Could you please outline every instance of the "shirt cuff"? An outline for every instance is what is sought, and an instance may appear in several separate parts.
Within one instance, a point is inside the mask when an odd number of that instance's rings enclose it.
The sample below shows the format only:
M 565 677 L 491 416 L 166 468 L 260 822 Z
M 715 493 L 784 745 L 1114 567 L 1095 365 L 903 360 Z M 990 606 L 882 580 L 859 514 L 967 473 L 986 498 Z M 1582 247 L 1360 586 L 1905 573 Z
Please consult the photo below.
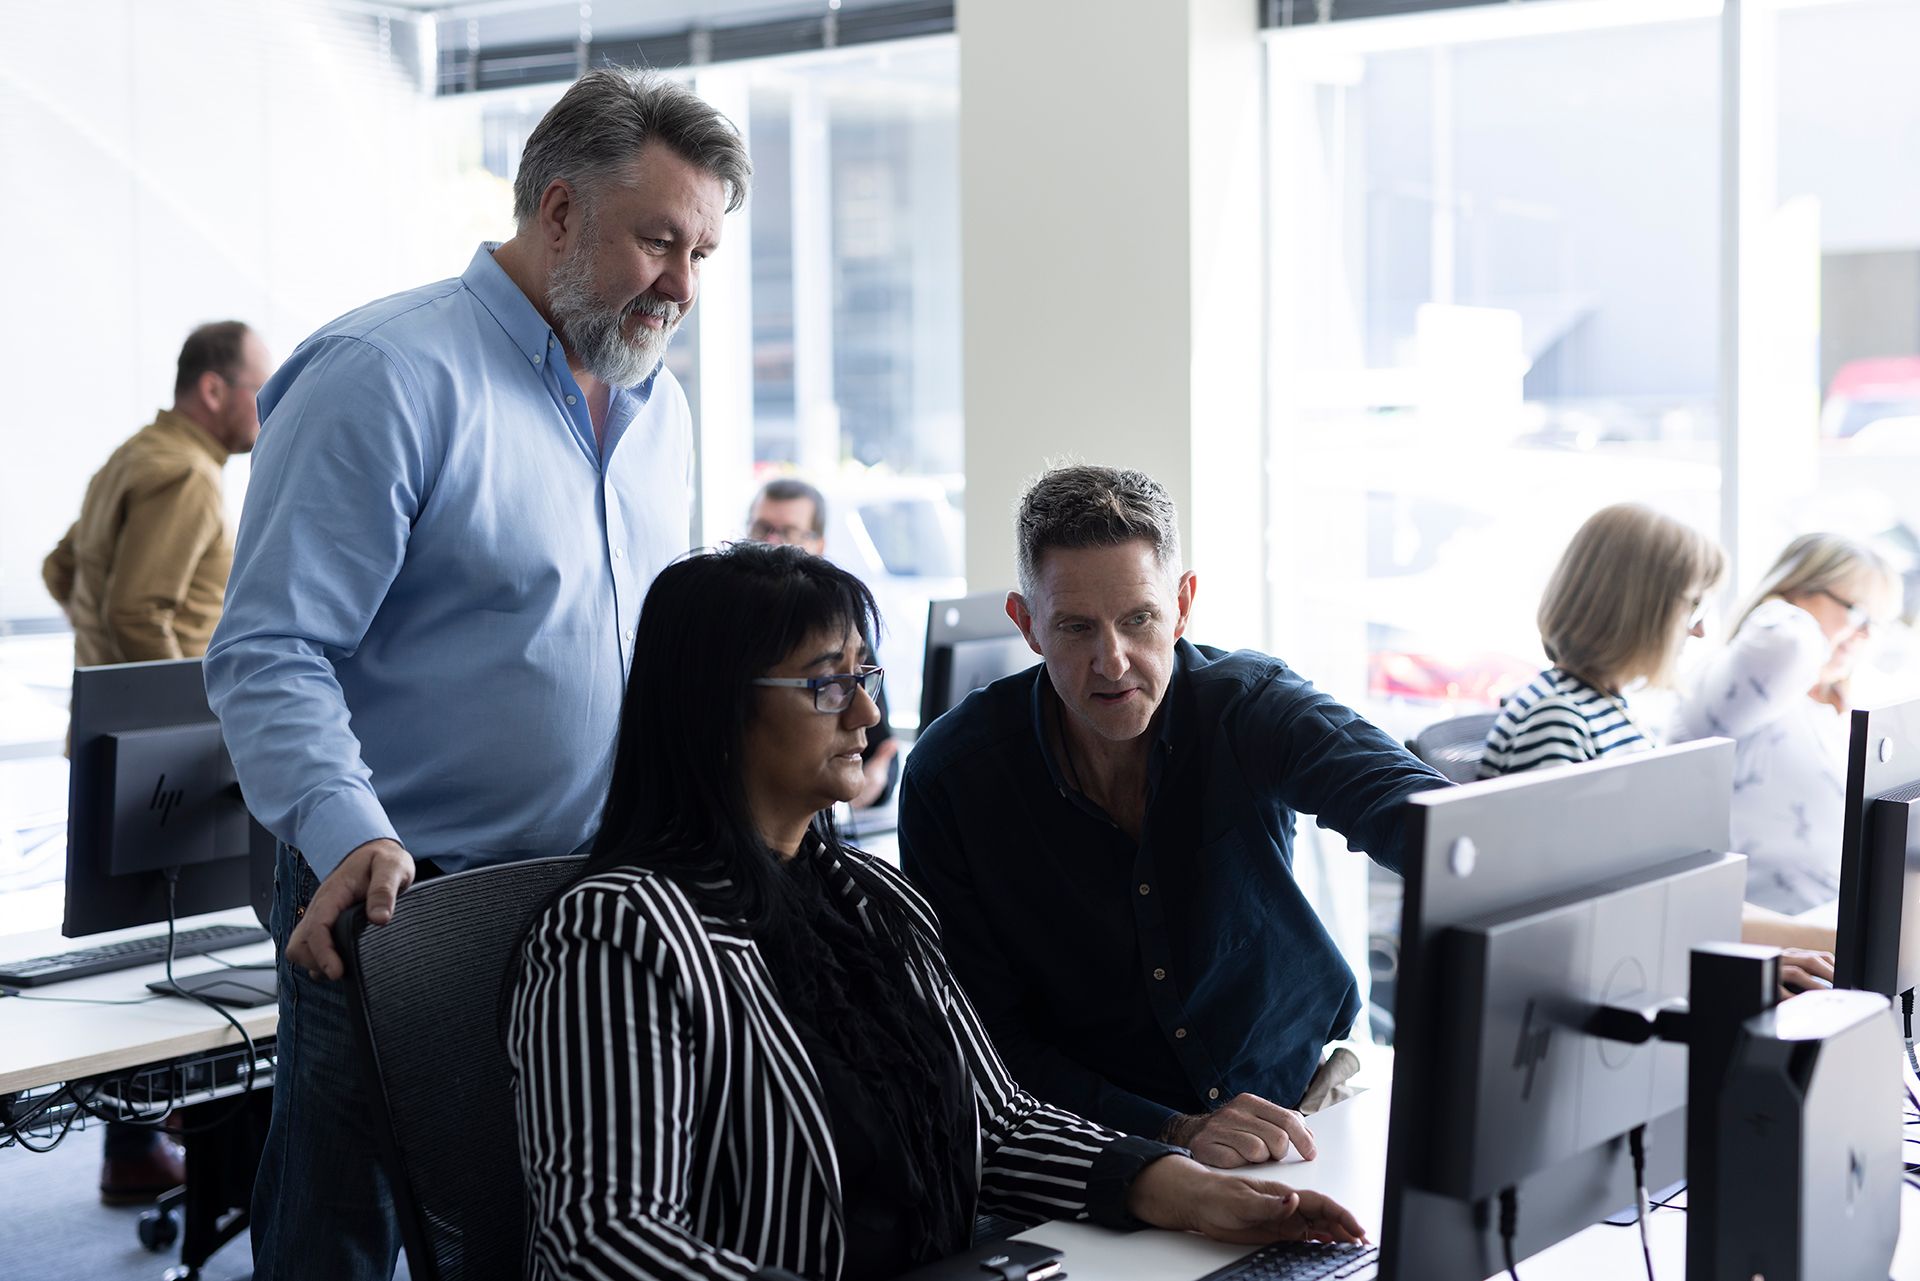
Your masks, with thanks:
M 1094 1159 L 1088 1180 L 1088 1217 L 1094 1224 L 1121 1231 L 1132 1231 L 1150 1226 L 1130 1213 L 1125 1207 L 1132 1182 L 1147 1165 L 1166 1156 L 1189 1156 L 1188 1149 L 1134 1136 L 1123 1136 L 1110 1144 Z
M 1104 1105 L 1085 1115 L 1095 1121 L 1128 1134 L 1156 1140 L 1165 1133 L 1169 1122 L 1179 1115 L 1178 1111 L 1117 1089 L 1107 1091 Z
M 356 788 L 337 792 L 320 803 L 294 833 L 296 839 L 290 843 L 299 849 L 318 879 L 322 881 L 354 850 L 370 841 L 387 838 L 399 844 L 399 838 L 383 809 L 370 793 Z

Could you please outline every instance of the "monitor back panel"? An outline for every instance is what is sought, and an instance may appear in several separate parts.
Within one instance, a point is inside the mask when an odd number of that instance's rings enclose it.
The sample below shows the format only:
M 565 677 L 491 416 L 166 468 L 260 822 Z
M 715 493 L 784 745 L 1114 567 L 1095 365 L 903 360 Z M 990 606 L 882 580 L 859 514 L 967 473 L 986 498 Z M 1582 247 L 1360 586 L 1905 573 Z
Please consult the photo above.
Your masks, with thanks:
M 1482 1030 L 1460 1024 L 1460 1005 L 1447 992 L 1461 931 L 1520 917 L 1634 882 L 1706 875 L 1713 892 L 1681 895 L 1681 914 L 1651 933 L 1629 929 L 1618 936 L 1654 949 L 1647 973 L 1674 971 L 1665 953 L 1716 934 L 1738 938 L 1740 866 L 1727 860 L 1733 745 L 1711 740 L 1584 765 L 1545 770 L 1421 794 L 1411 799 L 1392 1109 L 1381 1241 L 1383 1277 L 1395 1281 L 1479 1281 L 1504 1269 L 1496 1196 L 1473 1197 L 1482 1172 L 1448 1165 L 1441 1147 L 1466 1088 L 1459 1064 Z M 1516 1255 L 1524 1258 L 1632 1202 L 1633 1184 L 1625 1137 L 1594 1141 L 1582 1132 L 1580 1142 L 1537 1145 L 1554 1163 L 1517 1177 Z M 1655 1112 L 1674 1097 L 1675 1051 L 1650 1045 L 1624 1055 L 1563 1033 L 1554 1073 L 1536 1076 L 1535 1103 L 1544 1087 L 1579 1089 L 1582 1072 L 1638 1084 Z M 1648 1179 L 1657 1188 L 1684 1170 L 1685 1114 L 1683 1106 L 1648 1125 Z M 1531 1047 L 1537 1052 L 1542 1039 L 1523 1017 L 1512 1027 L 1513 1055 L 1483 1057 L 1523 1087 Z M 1583 962 L 1582 978 L 1600 972 L 1603 988 L 1616 981 L 1617 960 Z
M 1920 843 L 1913 839 L 1915 797 L 1920 797 L 1920 700 L 1870 710 L 1858 709 L 1852 712 L 1841 856 L 1841 880 L 1837 914 L 1836 981 L 1839 986 L 1880 992 L 1892 998 L 1920 981 Z
M 922 729 L 973 691 L 1005 676 L 1020 672 L 1039 661 L 1005 610 L 1006 592 L 982 592 L 955 599 L 930 602 L 924 659 L 920 725 Z
M 190 659 L 77 669 L 73 689 L 67 873 L 63 934 L 72 937 L 166 921 L 167 885 L 157 866 L 181 866 L 175 890 L 177 914 L 182 917 L 248 904 L 248 825 L 239 801 L 224 792 L 233 777 L 224 753 L 199 750 L 217 744 L 217 721 L 207 703 L 201 661 Z M 136 744 L 160 744 L 169 741 L 194 743 L 198 781 L 221 790 L 202 799 L 202 821 L 188 825 L 168 802 L 181 791 L 181 779 L 144 778 L 123 797 L 116 796 L 116 755 L 132 753 Z M 192 833 L 175 858 L 166 852 L 164 842 Z M 112 875 L 115 862 L 133 874 Z

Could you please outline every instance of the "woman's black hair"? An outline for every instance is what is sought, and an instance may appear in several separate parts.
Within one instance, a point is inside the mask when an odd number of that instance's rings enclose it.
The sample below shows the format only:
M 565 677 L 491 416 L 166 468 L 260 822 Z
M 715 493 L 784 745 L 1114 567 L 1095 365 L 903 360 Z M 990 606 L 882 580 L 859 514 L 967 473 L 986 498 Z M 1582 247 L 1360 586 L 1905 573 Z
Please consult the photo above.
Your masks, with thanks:
M 757 928 L 767 920 L 779 865 L 751 816 L 742 776 L 743 740 L 761 691 L 752 684 L 814 636 L 857 632 L 872 651 L 880 620 L 872 593 L 856 576 L 797 547 L 742 542 L 684 558 L 659 573 L 645 598 L 637 630 L 607 801 L 584 877 L 617 867 L 645 867 L 673 878 L 701 909 Z M 836 841 L 828 810 L 815 817 L 815 830 L 831 847 Z

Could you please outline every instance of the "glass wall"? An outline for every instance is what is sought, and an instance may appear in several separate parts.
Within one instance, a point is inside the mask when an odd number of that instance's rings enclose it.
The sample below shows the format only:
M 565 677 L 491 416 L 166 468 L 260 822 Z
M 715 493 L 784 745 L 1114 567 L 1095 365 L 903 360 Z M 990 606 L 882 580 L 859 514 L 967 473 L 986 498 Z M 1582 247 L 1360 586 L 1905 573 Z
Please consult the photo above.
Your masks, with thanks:
M 1895 0 L 1510 6 L 1276 33 L 1269 41 L 1272 644 L 1313 679 L 1402 737 L 1453 715 L 1487 711 L 1546 664 L 1533 617 L 1544 582 L 1575 527 L 1601 505 L 1624 500 L 1651 504 L 1720 539 L 1737 565 L 1723 608 L 1752 587 L 1793 534 L 1827 528 L 1873 540 L 1902 570 L 1906 622 L 1920 602 L 1920 176 L 1904 159 L 1920 148 L 1920 100 L 1905 65 L 1920 42 L 1920 8 Z M 1313 844 L 1302 862 L 1331 927 L 1354 958 L 1364 936 L 1376 988 L 1393 981 L 1398 895 L 1394 877 Z M 1920 693 L 1920 658 L 1904 620 L 1879 625 L 1852 686 L 1861 706 Z M 1671 696 L 1640 690 L 1634 707 L 1659 732 Z
M 1647 501 L 1714 533 L 1720 519 L 1717 411 L 1718 24 L 1710 18 L 1518 36 L 1484 22 L 1461 26 L 1461 39 L 1403 48 L 1391 24 L 1348 23 L 1337 41 L 1284 36 L 1272 40 L 1273 280 L 1274 635 L 1282 654 L 1402 735 L 1453 712 L 1489 706 L 1544 665 L 1532 619 L 1539 587 L 1572 530 L 1595 508 L 1617 500 Z

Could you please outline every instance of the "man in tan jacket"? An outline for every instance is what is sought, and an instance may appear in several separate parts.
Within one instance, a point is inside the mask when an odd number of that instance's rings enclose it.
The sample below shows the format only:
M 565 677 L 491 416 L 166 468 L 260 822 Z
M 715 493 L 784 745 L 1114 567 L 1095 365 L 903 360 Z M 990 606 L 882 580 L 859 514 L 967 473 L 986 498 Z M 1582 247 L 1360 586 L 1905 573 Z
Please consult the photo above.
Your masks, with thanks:
M 257 393 L 271 372 L 269 355 L 259 338 L 242 322 L 225 321 L 199 326 L 188 338 L 179 356 L 174 404 L 118 448 L 88 485 L 79 518 L 43 564 L 43 580 L 73 624 L 78 666 L 202 656 L 221 612 L 233 549 L 222 492 L 223 467 L 230 455 L 250 451 L 258 434 Z
M 77 666 L 202 656 L 221 612 L 233 550 L 222 494 L 223 467 L 230 454 L 250 451 L 259 432 L 255 397 L 272 370 L 268 353 L 258 337 L 239 321 L 203 324 L 189 336 L 179 356 L 173 406 L 119 447 L 89 483 L 79 519 L 43 563 L 44 581 L 73 624 Z M 184 1181 L 184 1166 L 178 1145 L 146 1126 L 108 1125 L 100 1189 L 106 1204 L 139 1204 Z

